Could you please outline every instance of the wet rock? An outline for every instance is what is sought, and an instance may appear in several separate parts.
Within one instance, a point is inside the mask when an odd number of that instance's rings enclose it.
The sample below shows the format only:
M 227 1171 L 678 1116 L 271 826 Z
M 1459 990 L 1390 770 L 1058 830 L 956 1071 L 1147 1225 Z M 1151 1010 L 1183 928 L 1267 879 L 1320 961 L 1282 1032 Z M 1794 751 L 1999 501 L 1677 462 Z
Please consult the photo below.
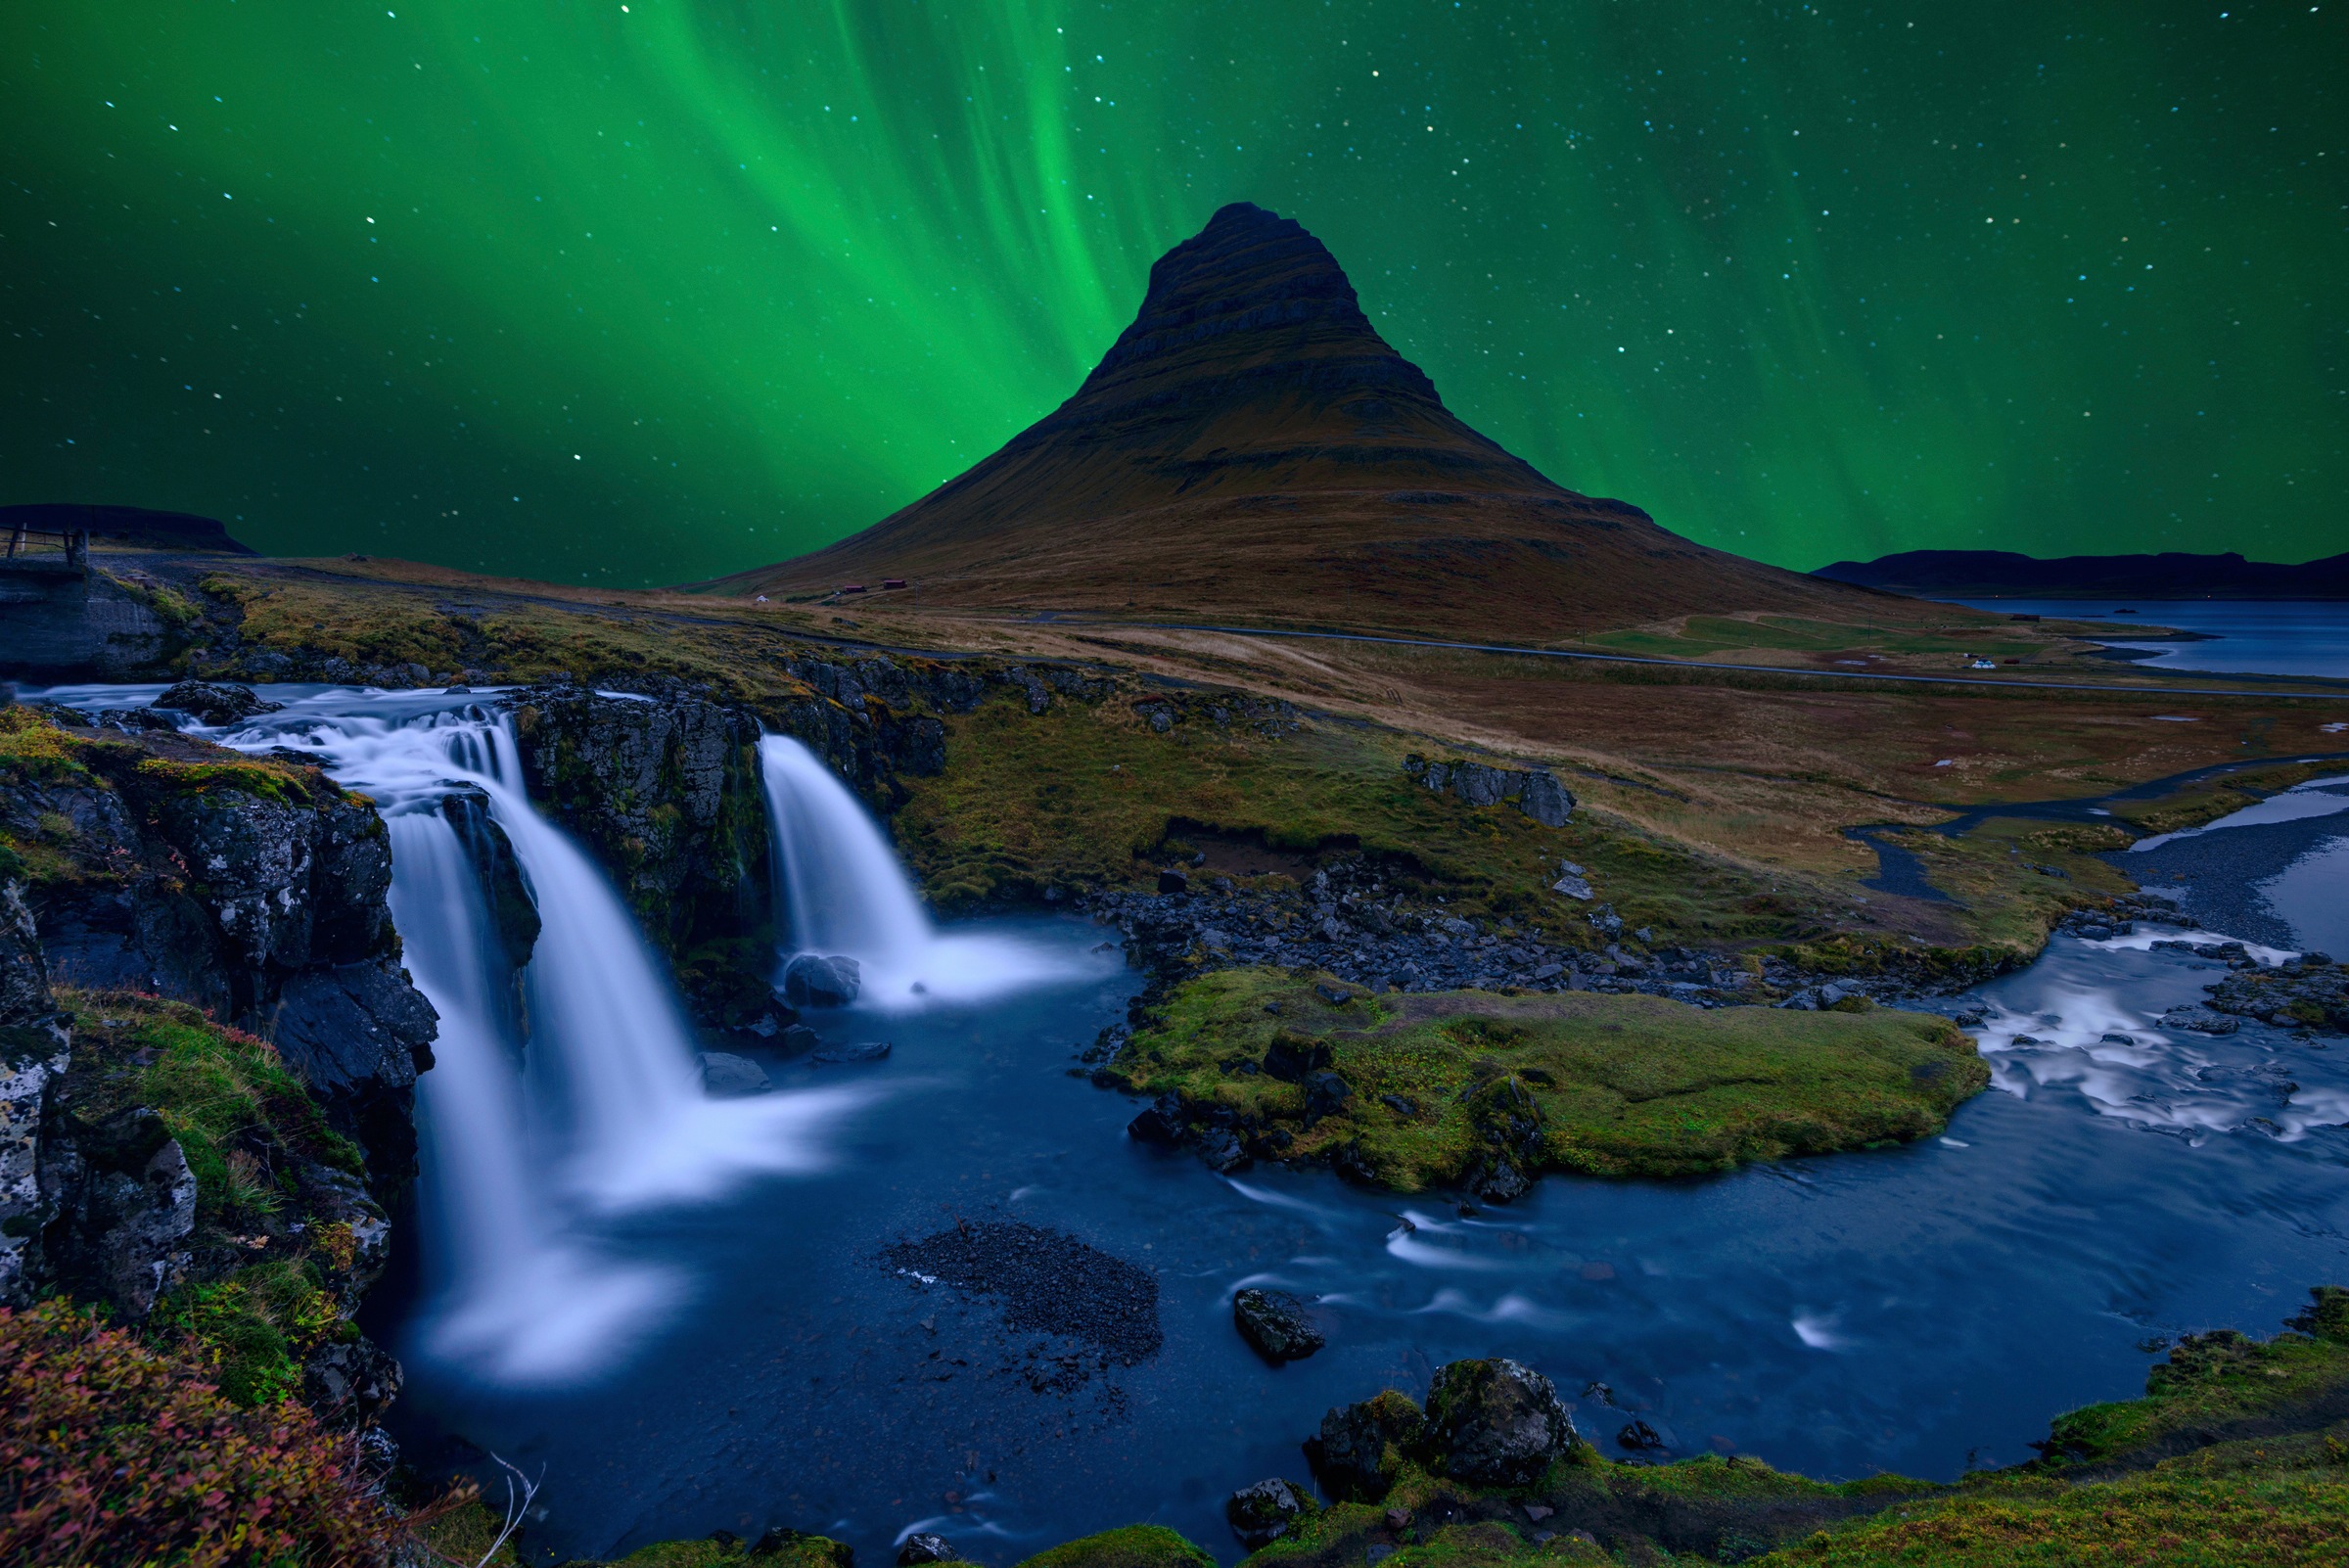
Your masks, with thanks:
M 911 1568 L 920 1564 L 961 1561 L 960 1555 L 950 1542 L 936 1534 L 917 1532 L 907 1537 L 899 1545 L 896 1559 L 900 1568 Z
M 788 1054 L 799 1055 L 815 1049 L 819 1043 L 819 1038 L 814 1030 L 805 1025 L 795 1025 L 786 1026 L 777 1037 L 776 1044 L 778 1049 Z
M 2239 1021 L 2234 1017 L 2194 1003 L 2174 1008 L 2162 1015 L 2160 1022 L 2167 1027 L 2217 1036 L 2232 1035 L 2239 1030 Z
M 860 966 L 854 958 L 803 953 L 791 958 L 782 976 L 785 998 L 794 1006 L 845 1006 L 856 1000 L 860 987 Z
M 1539 1478 L 1551 1461 L 1565 1454 L 1578 1441 L 1577 1433 L 1549 1379 L 1512 1360 L 1495 1359 L 1457 1361 L 1437 1369 L 1428 1400 L 1429 1442 L 1446 1476 L 1480 1486 L 1525 1486 Z
M 1270 1361 L 1279 1362 L 1304 1359 L 1324 1347 L 1325 1338 L 1310 1317 L 1305 1302 L 1287 1293 L 1252 1287 L 1236 1292 L 1233 1309 L 1235 1326 L 1252 1347 Z
M 185 714 L 207 727 L 216 727 L 280 710 L 283 705 L 262 700 L 246 686 L 187 679 L 168 688 L 155 699 L 153 707 Z
M 1249 1550 L 1257 1550 L 1290 1534 L 1296 1524 L 1320 1510 L 1307 1488 L 1282 1478 L 1269 1478 L 1233 1492 L 1225 1502 L 1225 1516 L 1236 1534 Z
M 1532 1191 L 1532 1181 L 1517 1165 L 1505 1159 L 1495 1158 L 1487 1161 L 1471 1178 L 1470 1185 L 1478 1196 L 1493 1204 L 1506 1204 Z
M 351 1340 L 331 1343 L 317 1350 L 302 1366 L 304 1400 L 330 1428 L 345 1430 L 370 1425 L 397 1399 L 405 1380 L 399 1361 L 362 1335 Z
M 705 1091 L 714 1098 L 736 1098 L 768 1092 L 772 1085 L 767 1074 L 758 1064 L 740 1056 L 721 1052 L 703 1052 L 699 1058 Z
M 1136 1141 L 1170 1147 L 1181 1144 L 1188 1136 L 1187 1119 L 1183 1102 L 1178 1094 L 1171 1091 L 1163 1094 L 1128 1123 L 1128 1135 Z
M 1227 1129 L 1211 1129 L 1200 1134 L 1197 1143 L 1197 1151 L 1203 1161 L 1213 1170 L 1222 1173 L 1241 1168 L 1249 1163 L 1250 1158 L 1238 1134 Z
M 821 1048 L 810 1053 L 806 1060 L 815 1065 L 845 1065 L 876 1062 L 887 1058 L 892 1052 L 892 1043 L 887 1041 L 867 1041 Z
M 1064 1335 L 1093 1346 L 1128 1366 L 1153 1358 L 1163 1346 L 1156 1277 L 1150 1271 L 1062 1232 L 1020 1223 L 964 1222 L 922 1240 L 901 1243 L 884 1252 L 883 1263 L 912 1278 L 996 1298 L 1002 1305 L 1004 1325 L 1013 1331 Z
M 1374 1502 L 1386 1497 L 1405 1462 L 1427 1453 L 1428 1422 L 1418 1405 L 1404 1394 L 1390 1389 L 1367 1401 L 1326 1411 L 1315 1436 L 1304 1445 L 1310 1463 L 1329 1494 L 1343 1500 Z

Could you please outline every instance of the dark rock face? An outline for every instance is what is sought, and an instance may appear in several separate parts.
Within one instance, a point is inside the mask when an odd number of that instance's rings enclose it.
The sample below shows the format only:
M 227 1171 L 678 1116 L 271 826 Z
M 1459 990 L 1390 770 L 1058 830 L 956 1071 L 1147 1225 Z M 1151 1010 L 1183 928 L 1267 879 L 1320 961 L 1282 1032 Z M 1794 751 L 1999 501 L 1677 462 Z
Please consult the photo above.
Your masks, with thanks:
M 0 674 L 28 674 L 43 680 L 132 678 L 169 659 L 192 640 L 174 620 L 158 613 L 154 592 L 142 582 L 119 580 L 106 573 L 39 572 L 0 568 L 5 586 L 0 598 Z
M 328 1426 L 345 1430 L 372 1425 L 396 1399 L 404 1384 L 404 1372 L 397 1360 L 368 1339 L 362 1338 L 322 1346 L 303 1365 L 303 1392 L 305 1400 Z
M 1480 1486 L 1524 1486 L 1536 1481 L 1552 1460 L 1566 1453 L 1578 1440 L 1576 1431 L 1549 1379 L 1508 1359 L 1454 1361 L 1437 1370 L 1428 1399 L 1429 1441 L 1445 1475 Z
M 415 1075 L 429 1067 L 438 1018 L 399 966 L 387 897 L 392 873 L 388 833 L 372 809 L 309 767 L 258 765 L 187 736 L 106 731 L 114 744 L 83 748 L 88 772 L 23 781 L 0 792 L 0 822 L 21 839 L 55 844 L 77 870 L 31 885 L 25 893 L 51 979 L 90 988 L 150 992 L 190 1002 L 271 1041 L 316 1092 L 335 1127 L 361 1141 L 378 1180 L 395 1184 L 414 1172 L 412 1103 Z
M 246 686 L 190 679 L 172 685 L 155 699 L 154 708 L 184 714 L 210 728 L 280 710 L 283 705 L 265 701 Z
M 908 1536 L 899 1546 L 896 1559 L 900 1568 L 913 1568 L 920 1564 L 961 1561 L 959 1553 L 945 1538 L 935 1534 L 918 1532 Z
M 576 686 L 541 686 L 523 694 L 512 715 L 527 791 L 554 819 L 577 837 L 612 875 L 654 943 L 677 955 L 702 941 L 759 927 L 771 917 L 766 904 L 768 837 L 757 763 L 758 721 L 749 713 L 695 696 L 671 694 L 652 700 L 606 696 Z
M 1424 1453 L 1429 1430 L 1419 1405 L 1402 1393 L 1388 1389 L 1370 1400 L 1326 1412 L 1316 1435 L 1305 1445 L 1308 1459 L 1329 1494 L 1344 1500 L 1375 1501 L 1387 1495 L 1406 1459 Z
M 1296 1523 L 1320 1511 L 1308 1487 L 1280 1478 L 1269 1478 L 1233 1492 L 1225 1502 L 1225 1517 L 1244 1545 L 1253 1551 L 1288 1535 Z
M 71 1139 L 47 1137 L 42 1187 L 62 1196 L 63 1215 L 44 1242 L 59 1282 L 77 1295 L 107 1302 L 131 1320 L 144 1319 L 162 1292 L 185 1279 L 192 1260 L 185 1246 L 197 1220 L 197 1185 L 182 1149 L 152 1112 L 139 1108 Z
M 802 953 L 791 959 L 784 970 L 783 992 L 794 1006 L 831 1007 L 846 1006 L 856 999 L 860 987 L 860 966 L 854 958 Z
M 1234 1298 L 1234 1324 L 1251 1346 L 1269 1360 L 1277 1362 L 1305 1359 L 1322 1348 L 1327 1341 L 1309 1315 L 1305 1303 L 1291 1294 L 1255 1288 L 1241 1289 Z
M 2258 1019 L 2280 1028 L 2349 1033 L 2349 966 L 2334 964 L 2326 953 L 2311 952 L 2272 969 L 2243 969 L 2208 989 L 2212 998 L 2208 1009 L 2194 1009 L 2194 1013 L 2214 1012 Z M 2186 1026 L 2200 1029 L 2206 1026 L 2198 1023 Z

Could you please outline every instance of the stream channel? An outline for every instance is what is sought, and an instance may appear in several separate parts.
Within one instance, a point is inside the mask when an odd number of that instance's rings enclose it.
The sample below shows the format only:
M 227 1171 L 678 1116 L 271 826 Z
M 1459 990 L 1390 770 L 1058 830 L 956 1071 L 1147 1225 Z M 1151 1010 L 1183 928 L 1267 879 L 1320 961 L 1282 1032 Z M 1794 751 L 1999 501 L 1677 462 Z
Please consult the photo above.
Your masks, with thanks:
M 656 1540 L 785 1525 L 840 1538 L 876 1564 L 915 1526 L 994 1563 L 1110 1526 L 1154 1520 L 1236 1558 L 1220 1504 L 1236 1486 L 1307 1471 L 1297 1446 L 1327 1408 L 1395 1385 L 1419 1396 L 1441 1362 L 1506 1354 L 1550 1374 L 1594 1442 L 1643 1419 L 1676 1454 L 1732 1452 L 1827 1478 L 1895 1470 L 1935 1479 L 2024 1459 L 2058 1411 L 2142 1392 L 2146 1364 L 2175 1334 L 2219 1326 L 2270 1333 L 2316 1283 L 2349 1279 L 2349 1044 L 2250 1023 L 2228 1038 L 2163 1033 L 2154 1019 L 2226 972 L 2146 929 L 2102 943 L 2058 936 L 2036 964 L 1937 1008 L 1986 1008 L 1980 1038 L 1997 1080 L 1937 1137 L 1895 1150 L 1799 1160 L 1685 1182 L 1546 1178 L 1521 1203 L 1463 1215 L 1450 1198 L 1370 1193 L 1321 1171 L 1255 1167 L 1227 1177 L 1124 1135 L 1136 1104 L 1076 1076 L 1073 1055 L 1123 1014 L 1139 979 L 1078 918 L 976 921 L 932 931 L 870 818 L 790 741 L 762 747 L 794 917 L 865 942 L 866 998 L 809 1016 L 827 1048 L 888 1039 L 887 1059 L 835 1066 L 768 1058 L 771 1093 L 708 1099 L 670 985 L 599 871 L 520 795 L 503 721 L 479 696 L 274 687 L 286 710 L 211 738 L 249 750 L 304 746 L 379 803 L 394 832 L 394 908 L 411 971 L 443 1016 L 438 1065 L 420 1085 L 425 1169 L 397 1266 L 369 1301 L 368 1324 L 409 1366 L 392 1429 L 419 1467 L 491 1475 L 491 1452 L 545 1479 L 527 1542 L 535 1559 L 613 1555 Z M 489 969 L 482 897 L 438 803 L 455 786 L 478 790 L 514 844 L 546 924 L 514 1007 Z M 2262 888 L 2268 936 L 2318 927 L 2349 902 L 2347 843 L 2306 818 L 2201 831 L 2193 877 L 2223 892 L 2229 840 L 2292 831 L 2312 871 Z M 1315 1301 L 1330 1345 L 1308 1361 L 1267 1366 L 1234 1333 L 1229 1301 L 1251 1282 Z M 1000 1296 L 960 1292 L 887 1250 L 936 1235 L 1038 1241 Z M 43 695 L 88 709 L 145 704 L 160 687 L 64 687 Z

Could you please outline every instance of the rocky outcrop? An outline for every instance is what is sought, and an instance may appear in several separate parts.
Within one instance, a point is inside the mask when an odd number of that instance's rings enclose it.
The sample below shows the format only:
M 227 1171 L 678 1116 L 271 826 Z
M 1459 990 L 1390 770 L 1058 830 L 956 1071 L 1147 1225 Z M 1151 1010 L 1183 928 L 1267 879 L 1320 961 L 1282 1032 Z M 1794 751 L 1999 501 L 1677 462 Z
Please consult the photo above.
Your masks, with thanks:
M 1309 1461 L 1330 1496 L 1344 1500 L 1375 1501 L 1386 1496 L 1405 1464 L 1426 1452 L 1427 1422 L 1418 1403 L 1399 1391 L 1388 1390 L 1366 1401 L 1327 1411 L 1316 1434 L 1303 1445 Z
M 0 569 L 0 675 L 27 675 L 43 680 L 132 678 L 164 664 L 192 641 L 186 629 L 195 614 L 182 599 L 158 585 L 98 571 L 42 570 L 19 563 Z
M 1225 1501 L 1225 1517 L 1248 1549 L 1255 1551 L 1290 1534 L 1297 1524 L 1320 1511 L 1309 1489 L 1287 1479 L 1275 1477 L 1234 1491 Z
M 1511 1360 L 1498 1358 L 1451 1362 L 1436 1371 L 1427 1402 L 1428 1441 L 1443 1475 L 1478 1486 L 1524 1487 L 1540 1477 L 1551 1461 L 1568 1453 L 1580 1438 L 1549 1378 Z
M 392 873 L 388 835 L 375 810 L 310 766 L 251 760 L 176 733 L 91 731 L 16 709 L 0 712 L 46 759 L 0 779 L 0 834 L 39 853 L 23 895 L 51 980 L 89 989 L 139 992 L 184 1000 L 266 1039 L 318 1095 L 332 1122 L 365 1147 L 378 1179 L 396 1183 L 414 1171 L 413 1084 L 430 1062 L 438 1019 L 401 968 L 387 898 Z
M 1430 760 L 1413 753 L 1405 760 L 1404 772 L 1432 793 L 1449 793 L 1470 807 L 1488 807 L 1509 802 L 1536 821 L 1552 828 L 1565 825 L 1576 803 L 1571 793 L 1546 769 L 1508 770 L 1474 761 Z

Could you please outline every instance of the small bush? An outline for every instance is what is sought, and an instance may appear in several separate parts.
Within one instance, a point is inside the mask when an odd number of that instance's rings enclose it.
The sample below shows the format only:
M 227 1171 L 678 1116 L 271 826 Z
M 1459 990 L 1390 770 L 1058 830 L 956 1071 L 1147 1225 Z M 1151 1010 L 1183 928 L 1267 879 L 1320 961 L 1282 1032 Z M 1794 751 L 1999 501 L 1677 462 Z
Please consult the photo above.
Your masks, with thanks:
M 353 1463 L 354 1454 L 294 1401 L 244 1410 L 222 1397 L 196 1362 L 154 1349 L 57 1301 L 21 1312 L 0 1311 L 0 1562 L 69 1568 L 126 1562 L 164 1568 L 341 1568 L 387 1563 L 399 1525 Z

